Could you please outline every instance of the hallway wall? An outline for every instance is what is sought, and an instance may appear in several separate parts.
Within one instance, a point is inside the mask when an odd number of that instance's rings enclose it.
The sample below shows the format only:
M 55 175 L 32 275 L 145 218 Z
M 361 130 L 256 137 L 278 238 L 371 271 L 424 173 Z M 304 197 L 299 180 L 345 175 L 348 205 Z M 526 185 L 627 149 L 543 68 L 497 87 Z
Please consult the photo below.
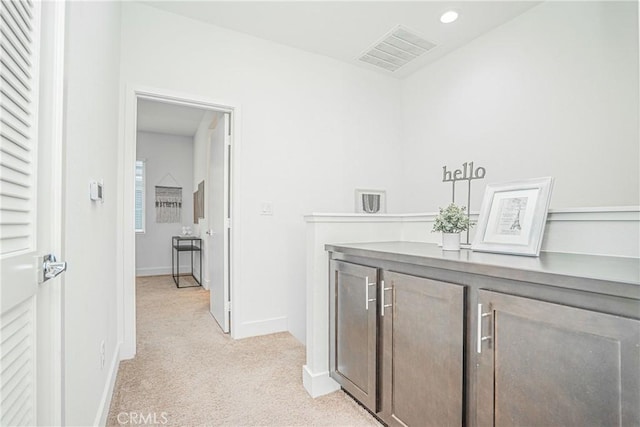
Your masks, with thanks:
M 118 198 L 118 169 L 119 111 L 120 2 L 67 2 L 65 64 L 65 149 L 63 258 L 68 262 L 68 269 L 64 276 L 64 381 L 64 424 L 85 426 L 104 423 L 118 362 L 117 274 Z M 104 203 L 92 202 L 89 197 L 89 184 L 90 180 L 104 180 Z M 101 346 L 104 341 L 104 363 L 101 354 Z
M 305 226 L 302 215 L 317 211 L 354 211 L 355 188 L 385 189 L 388 193 L 388 207 L 391 212 L 396 207 L 395 190 L 399 183 L 398 175 L 391 165 L 399 163 L 400 154 L 397 148 L 400 136 L 399 104 L 400 84 L 398 80 L 331 59 L 175 15 L 138 3 L 125 3 L 123 7 L 122 46 L 122 87 L 133 84 L 200 96 L 240 108 L 241 132 L 232 150 L 240 168 L 234 173 L 238 176 L 233 232 L 239 244 L 234 247 L 235 260 L 241 267 L 234 271 L 234 294 L 240 303 L 234 305 L 234 335 L 240 337 L 290 330 L 299 340 L 304 341 L 305 329 Z M 259 215 L 262 202 L 272 202 L 273 216 Z

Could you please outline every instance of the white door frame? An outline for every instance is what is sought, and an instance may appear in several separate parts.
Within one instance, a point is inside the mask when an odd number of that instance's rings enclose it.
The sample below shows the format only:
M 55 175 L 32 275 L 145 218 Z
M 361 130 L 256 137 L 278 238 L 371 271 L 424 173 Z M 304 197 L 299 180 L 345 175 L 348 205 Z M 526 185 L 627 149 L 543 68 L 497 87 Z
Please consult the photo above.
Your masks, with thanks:
M 119 207 L 117 256 L 119 260 L 117 275 L 122 279 L 118 288 L 118 323 L 119 339 L 121 343 L 120 360 L 133 358 L 136 353 L 136 319 L 135 274 L 134 188 L 136 151 L 137 99 L 145 99 L 177 105 L 188 106 L 231 113 L 234 157 L 232 157 L 231 174 L 231 212 L 233 220 L 231 240 L 230 296 L 233 303 L 231 314 L 231 336 L 235 337 L 233 325 L 237 322 L 238 307 L 243 303 L 237 299 L 241 260 L 240 253 L 240 234 L 241 228 L 236 218 L 240 218 L 239 190 L 241 135 L 241 114 L 239 104 L 210 99 L 196 95 L 180 93 L 164 89 L 152 88 L 139 85 L 127 84 L 125 88 L 122 110 L 122 137 L 119 149 L 119 177 L 118 186 L 121 196 L 118 201 Z
M 42 5 L 48 16 L 52 21 L 51 28 L 43 27 L 49 32 L 51 38 L 49 42 L 53 47 L 50 72 L 52 107 L 50 137 L 52 170 L 50 180 L 51 184 L 50 188 L 51 196 L 56 201 L 50 214 L 52 226 L 51 235 L 53 246 L 51 250 L 65 259 L 65 252 L 62 244 L 65 231 L 63 217 L 65 207 L 64 205 L 63 154 L 65 147 L 65 94 L 64 89 L 65 63 L 66 5 L 62 2 L 55 2 L 48 6 Z M 51 309 L 49 318 L 44 321 L 50 322 L 52 338 L 50 342 L 50 347 L 44 351 L 51 353 L 48 360 L 40 363 L 49 363 L 50 375 L 48 387 L 44 394 L 39 394 L 39 399 L 50 401 L 48 406 L 43 409 L 48 412 L 40 415 L 38 422 L 65 425 L 65 415 L 64 365 L 65 359 L 64 349 L 65 329 L 63 307 L 65 297 L 64 290 L 64 275 L 57 282 L 52 280 L 51 286 L 50 305 Z

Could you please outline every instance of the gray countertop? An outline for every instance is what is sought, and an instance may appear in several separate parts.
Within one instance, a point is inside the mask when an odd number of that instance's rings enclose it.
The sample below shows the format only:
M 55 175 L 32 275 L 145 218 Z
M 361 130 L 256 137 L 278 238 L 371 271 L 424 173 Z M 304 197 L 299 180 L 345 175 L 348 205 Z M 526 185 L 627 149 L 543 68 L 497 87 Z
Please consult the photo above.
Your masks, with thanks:
M 598 292 L 640 299 L 640 258 L 629 258 L 546 252 L 541 252 L 540 257 L 532 257 L 476 252 L 466 249 L 458 251 L 444 251 L 436 244 L 413 242 L 396 241 L 389 242 L 330 244 L 324 245 L 327 251 L 349 255 L 459 271 L 507 279 L 524 281 L 556 286 L 587 290 L 591 292 Z

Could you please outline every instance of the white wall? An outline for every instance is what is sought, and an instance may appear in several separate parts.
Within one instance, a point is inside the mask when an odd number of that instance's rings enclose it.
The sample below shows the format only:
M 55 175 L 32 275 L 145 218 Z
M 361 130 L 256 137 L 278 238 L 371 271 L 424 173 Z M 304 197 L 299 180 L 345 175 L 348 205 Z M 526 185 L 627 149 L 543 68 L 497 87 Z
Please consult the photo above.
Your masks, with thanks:
M 116 308 L 116 255 L 118 188 L 118 132 L 120 36 L 120 2 L 70 2 L 66 5 L 67 13 L 65 80 L 65 149 L 63 258 L 68 262 L 68 269 L 64 276 L 64 349 L 65 425 L 92 425 L 101 421 L 111 397 L 109 390 L 118 365 L 118 342 Z M 89 197 L 89 181 L 104 179 L 104 203 L 92 202 Z M 100 346 L 105 341 L 105 365 L 101 367 Z
M 479 210 L 485 184 L 544 176 L 556 177 L 550 208 L 593 206 L 627 206 L 639 204 L 638 63 L 638 23 L 637 2 L 545 2 L 511 21 L 480 37 L 403 81 L 402 88 L 404 183 L 408 189 L 398 206 L 402 212 L 432 211 L 450 201 L 452 184 L 442 182 L 442 167 L 459 168 L 467 160 L 487 169 L 486 179 L 473 182 L 472 210 Z M 457 186 L 463 198 L 456 201 L 466 205 L 465 181 Z
M 183 226 L 193 226 L 193 156 L 194 148 L 193 137 L 189 137 L 146 132 L 138 132 L 136 150 L 137 160 L 145 160 L 146 168 L 145 197 L 145 233 L 136 233 L 136 275 L 147 275 L 170 274 L 172 258 L 171 248 L 172 236 L 181 235 Z M 157 223 L 155 207 L 155 185 L 182 187 L 182 195 L 183 201 L 181 217 L 181 223 Z M 191 258 L 187 251 L 180 254 L 181 273 L 191 272 Z
M 123 6 L 122 47 L 122 84 L 160 88 L 226 102 L 241 109 L 242 138 L 235 141 L 234 152 L 239 167 L 233 172 L 236 179 L 234 230 L 235 248 L 239 251 L 233 275 L 234 317 L 233 330 L 236 337 L 289 329 L 300 341 L 305 339 L 305 230 L 303 214 L 315 211 L 353 211 L 355 188 L 378 188 L 387 190 L 388 211 L 395 211 L 398 204 L 399 177 L 393 165 L 398 164 L 401 155 L 397 149 L 400 139 L 399 82 L 395 79 L 326 58 L 177 16 L 140 4 L 126 2 Z M 274 216 L 259 216 L 261 201 L 273 202 Z

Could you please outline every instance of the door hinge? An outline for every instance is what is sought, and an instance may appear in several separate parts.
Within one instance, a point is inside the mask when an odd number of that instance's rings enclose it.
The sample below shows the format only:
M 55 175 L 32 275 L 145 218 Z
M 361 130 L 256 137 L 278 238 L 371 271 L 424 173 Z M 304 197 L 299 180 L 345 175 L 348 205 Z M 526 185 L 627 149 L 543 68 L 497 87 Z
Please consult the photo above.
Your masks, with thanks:
M 225 223 L 226 228 L 231 228 L 231 218 L 226 218 Z
M 231 310 L 231 301 L 227 301 L 226 303 L 225 301 L 224 308 L 225 312 L 230 312 Z

